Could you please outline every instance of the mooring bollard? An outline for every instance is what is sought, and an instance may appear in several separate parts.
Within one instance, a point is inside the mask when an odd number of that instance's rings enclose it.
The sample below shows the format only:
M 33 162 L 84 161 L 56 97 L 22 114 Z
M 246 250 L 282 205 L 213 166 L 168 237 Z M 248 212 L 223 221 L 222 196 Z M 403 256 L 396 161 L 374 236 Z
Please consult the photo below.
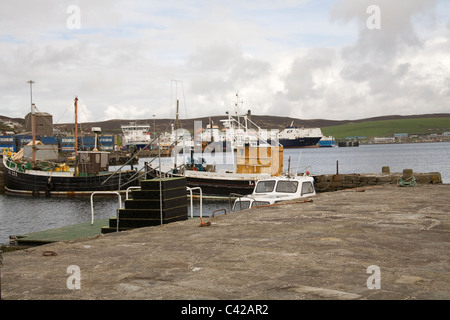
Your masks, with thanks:
M 382 169 L 382 173 L 384 173 L 389 174 L 390 172 L 390 167 L 388 166 L 383 166 Z
M 413 177 L 413 169 L 404 169 L 403 172 L 403 176 L 401 177 L 405 180 L 410 179 Z

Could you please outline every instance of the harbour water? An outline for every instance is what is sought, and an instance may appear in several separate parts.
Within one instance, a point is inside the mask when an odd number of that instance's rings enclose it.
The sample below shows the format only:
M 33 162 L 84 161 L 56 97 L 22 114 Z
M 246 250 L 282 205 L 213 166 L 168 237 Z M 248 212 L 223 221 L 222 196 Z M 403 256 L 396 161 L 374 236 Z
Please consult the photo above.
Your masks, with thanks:
M 312 174 L 331 174 L 336 173 L 336 162 L 338 161 L 339 173 L 379 173 L 383 166 L 389 166 L 392 172 L 401 172 L 405 169 L 412 169 L 416 172 L 440 172 L 443 183 L 450 184 L 450 142 L 445 142 L 433 143 L 363 145 L 357 147 L 335 148 L 285 149 L 283 167 L 286 172 L 289 166 L 291 171 L 296 172 L 308 171 Z M 38 198 L 4 195 L 0 195 L 0 244 L 8 243 L 9 235 L 19 235 L 79 223 L 91 221 L 91 205 L 89 197 L 72 199 L 58 198 Z M 97 197 L 94 202 L 95 219 L 109 218 L 115 216 L 118 205 L 117 197 Z M 229 210 L 228 200 L 213 200 L 203 199 L 203 215 L 207 216 L 217 209 L 224 209 Z M 194 199 L 194 215 L 199 215 L 199 199 Z M 140 159 L 139 166 L 143 164 L 148 159 Z M 171 160 L 166 158 L 166 162 Z

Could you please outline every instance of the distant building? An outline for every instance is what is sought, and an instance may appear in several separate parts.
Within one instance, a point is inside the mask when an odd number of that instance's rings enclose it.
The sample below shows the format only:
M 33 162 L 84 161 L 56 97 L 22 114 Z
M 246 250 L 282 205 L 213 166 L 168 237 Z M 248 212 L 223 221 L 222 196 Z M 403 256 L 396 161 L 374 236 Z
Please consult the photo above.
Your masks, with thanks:
M 401 138 L 399 139 L 404 138 L 408 138 L 408 133 L 394 133 L 394 137 L 397 138 Z
M 450 132 L 443 132 L 443 134 L 441 135 L 448 137 L 450 136 Z
M 16 125 L 18 124 L 11 121 L 7 120 L 9 121 L 3 121 L 3 124 L 8 127 L 10 128 L 14 128 L 15 124 Z
M 36 135 L 47 136 L 52 136 L 53 134 L 53 120 L 52 115 L 49 114 L 45 112 L 38 112 L 36 113 L 35 114 L 35 121 Z M 28 133 L 32 131 L 32 117 L 31 113 L 28 113 L 25 117 L 25 129 Z
M 373 141 L 375 142 L 373 143 L 391 143 L 395 142 L 395 138 L 393 137 L 375 137 Z

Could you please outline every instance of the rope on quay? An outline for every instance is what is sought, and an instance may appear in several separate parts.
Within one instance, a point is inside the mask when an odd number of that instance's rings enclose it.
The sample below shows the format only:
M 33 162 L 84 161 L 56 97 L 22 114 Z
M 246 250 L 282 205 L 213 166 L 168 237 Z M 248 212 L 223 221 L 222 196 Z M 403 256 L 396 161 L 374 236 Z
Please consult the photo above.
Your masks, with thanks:
M 399 186 L 404 187 L 415 186 L 417 185 L 416 180 L 414 176 L 411 176 L 411 177 L 404 179 L 403 178 L 403 177 L 399 179 L 398 184 Z

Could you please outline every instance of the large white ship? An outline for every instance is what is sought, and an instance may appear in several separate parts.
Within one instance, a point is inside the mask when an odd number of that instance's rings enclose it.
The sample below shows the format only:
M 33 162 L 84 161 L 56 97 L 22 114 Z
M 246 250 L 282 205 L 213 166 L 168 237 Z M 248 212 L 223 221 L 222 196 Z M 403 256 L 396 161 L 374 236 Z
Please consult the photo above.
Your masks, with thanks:
M 277 141 L 285 148 L 295 148 L 314 147 L 318 147 L 318 142 L 322 139 L 323 135 L 320 128 L 299 128 L 295 126 L 293 122 L 291 124 L 276 134 Z M 276 137 L 271 136 L 272 139 Z
M 135 122 L 131 122 L 127 125 L 121 125 L 123 136 L 122 144 L 125 149 L 129 149 L 130 146 L 135 146 L 137 150 L 142 149 L 146 147 L 150 147 L 149 144 L 151 141 L 150 130 L 150 126 L 146 124 L 138 124 Z

